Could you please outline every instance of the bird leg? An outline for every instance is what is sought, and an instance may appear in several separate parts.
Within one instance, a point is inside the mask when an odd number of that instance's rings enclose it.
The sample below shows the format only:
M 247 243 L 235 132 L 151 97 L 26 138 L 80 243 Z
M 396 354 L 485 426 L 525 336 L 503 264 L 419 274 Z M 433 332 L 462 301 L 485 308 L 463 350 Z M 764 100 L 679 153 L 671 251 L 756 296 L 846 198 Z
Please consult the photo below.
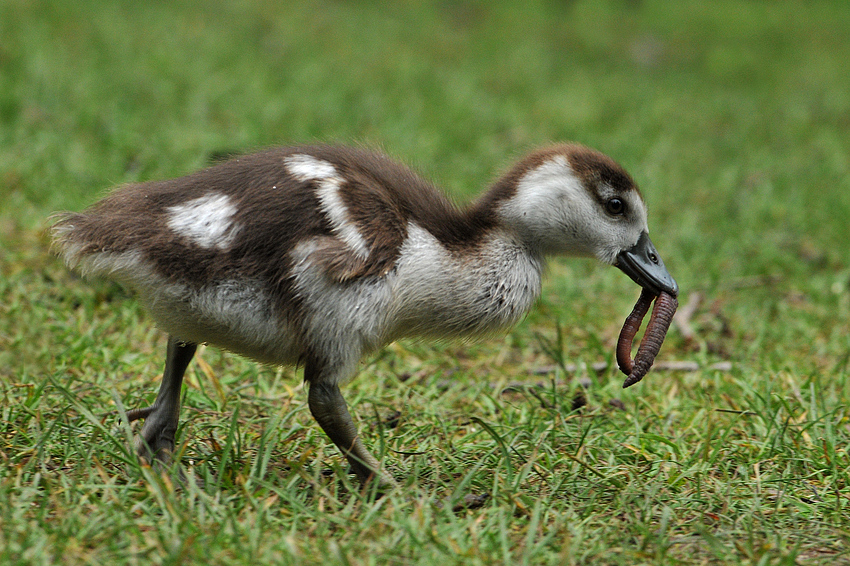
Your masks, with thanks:
M 168 341 L 166 362 L 161 386 L 156 399 L 151 407 L 127 411 L 128 422 L 145 419 L 140 435 L 136 438 L 135 446 L 138 456 L 147 462 L 170 463 L 175 444 L 175 435 L 178 425 L 180 405 L 180 396 L 184 374 L 197 348 L 196 344 L 182 342 L 170 336 Z
M 353 470 L 364 484 L 376 478 L 381 487 L 390 487 L 395 485 L 395 481 L 388 475 L 382 473 L 380 463 L 366 448 L 357 434 L 357 430 L 338 386 L 334 383 L 329 384 L 316 380 L 311 382 L 308 377 L 309 385 L 309 407 L 313 416 L 327 435 L 342 452 L 348 460 Z M 311 372 L 306 368 L 309 376 Z

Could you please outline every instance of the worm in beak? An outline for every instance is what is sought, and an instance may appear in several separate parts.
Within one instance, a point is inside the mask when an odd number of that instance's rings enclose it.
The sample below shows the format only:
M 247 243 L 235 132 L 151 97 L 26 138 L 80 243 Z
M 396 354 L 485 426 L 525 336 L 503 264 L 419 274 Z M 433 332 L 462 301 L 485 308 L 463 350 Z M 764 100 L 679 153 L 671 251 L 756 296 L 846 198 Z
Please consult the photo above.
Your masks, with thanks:
M 633 310 L 625 321 L 617 342 L 616 357 L 620 370 L 628 376 L 622 386 L 626 388 L 640 381 L 647 373 L 660 349 L 678 306 L 678 301 L 674 296 L 664 291 L 660 292 L 657 296 L 651 291 L 644 288 Z M 631 358 L 632 343 L 638 331 L 642 321 L 654 300 L 655 302 L 650 319 L 634 359 Z

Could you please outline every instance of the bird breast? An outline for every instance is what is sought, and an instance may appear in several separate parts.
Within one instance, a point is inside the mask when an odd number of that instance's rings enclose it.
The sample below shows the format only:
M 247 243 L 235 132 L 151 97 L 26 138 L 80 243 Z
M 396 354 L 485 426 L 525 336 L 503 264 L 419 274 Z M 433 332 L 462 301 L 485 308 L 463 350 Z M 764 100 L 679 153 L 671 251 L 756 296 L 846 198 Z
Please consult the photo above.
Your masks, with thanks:
M 451 251 L 443 247 L 432 234 L 411 224 L 396 267 L 388 278 L 393 302 L 389 316 L 396 326 L 396 332 L 400 335 L 439 337 L 486 334 L 515 323 L 529 310 L 540 292 L 542 261 L 530 254 L 520 244 L 503 234 L 494 234 L 486 238 L 473 250 Z

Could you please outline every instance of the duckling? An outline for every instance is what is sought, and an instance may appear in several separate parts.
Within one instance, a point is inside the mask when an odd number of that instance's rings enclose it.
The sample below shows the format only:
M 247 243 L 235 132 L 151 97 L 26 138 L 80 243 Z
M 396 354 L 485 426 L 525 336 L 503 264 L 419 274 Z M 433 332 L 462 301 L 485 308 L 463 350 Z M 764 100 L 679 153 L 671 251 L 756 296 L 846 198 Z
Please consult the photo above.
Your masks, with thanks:
M 361 358 L 402 337 L 445 338 L 488 335 L 511 326 L 527 313 L 539 295 L 546 258 L 553 255 L 591 257 L 617 267 L 654 294 L 679 291 L 648 236 L 646 205 L 634 181 L 622 167 L 604 154 L 578 144 L 559 144 L 539 149 L 518 162 L 467 208 L 459 209 L 441 191 L 408 168 L 379 152 L 360 148 L 326 145 L 275 148 L 236 158 L 180 178 L 123 186 L 82 213 L 62 213 L 53 227 L 55 245 L 68 266 L 88 277 L 112 278 L 134 291 L 159 327 L 169 335 L 162 385 L 152 406 L 128 412 L 129 420 L 146 419 L 135 444 L 139 457 L 169 463 L 175 444 L 183 376 L 199 344 L 208 343 L 263 363 L 303 366 L 310 412 L 364 483 L 372 479 L 389 486 L 395 482 L 362 443 L 339 387 L 354 376 Z

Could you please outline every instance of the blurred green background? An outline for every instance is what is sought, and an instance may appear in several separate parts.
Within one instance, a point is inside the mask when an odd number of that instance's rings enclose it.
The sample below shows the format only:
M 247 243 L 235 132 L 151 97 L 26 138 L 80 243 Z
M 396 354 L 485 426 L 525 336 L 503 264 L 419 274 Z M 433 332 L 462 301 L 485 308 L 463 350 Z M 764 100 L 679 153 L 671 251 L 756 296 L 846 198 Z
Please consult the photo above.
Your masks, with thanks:
M 615 0 L 455 2 L 225 1 L 128 2 L 0 0 L 0 391 L 4 395 L 1 485 L 8 531 L 7 558 L 23 559 L 22 541 L 62 541 L 48 516 L 33 518 L 21 494 L 57 471 L 44 463 L 60 459 L 71 478 L 88 477 L 90 466 L 63 451 L 68 435 L 91 434 L 91 420 L 66 421 L 84 412 L 61 394 L 63 384 L 98 416 L 111 409 L 116 388 L 125 403 L 150 397 L 143 376 L 158 372 L 163 340 L 136 306 L 112 285 L 80 282 L 49 255 L 48 218 L 53 211 L 83 209 L 116 184 L 179 176 L 227 155 L 272 145 L 320 141 L 365 144 L 382 148 L 437 181 L 459 202 L 467 202 L 526 150 L 554 141 L 573 140 L 597 148 L 622 163 L 638 182 L 649 205 L 652 238 L 682 288 L 682 303 L 693 300 L 690 337 L 674 326 L 660 357 L 699 363 L 731 362 L 733 370 L 650 375 L 640 391 L 618 392 L 620 378 L 612 368 L 592 377 L 597 406 L 622 395 L 629 413 L 606 422 L 599 435 L 636 426 L 650 412 L 668 421 L 656 435 L 680 447 L 675 457 L 740 435 L 742 470 L 774 470 L 788 494 L 815 491 L 814 504 L 788 508 L 818 525 L 813 528 L 761 508 L 766 499 L 760 488 L 735 497 L 720 487 L 705 497 L 720 523 L 696 528 L 675 512 L 695 492 L 664 476 L 674 491 L 668 521 L 698 538 L 680 543 L 639 533 L 656 533 L 659 519 L 649 512 L 617 524 L 618 507 L 578 515 L 570 530 L 537 547 L 511 531 L 516 499 L 494 497 L 491 512 L 506 517 L 495 551 L 479 544 L 466 563 L 495 561 L 629 563 L 669 559 L 763 563 L 840 558 L 848 532 L 848 379 L 850 304 L 850 3 L 842 1 Z M 539 308 L 506 339 L 472 346 L 402 344 L 377 360 L 351 385 L 356 398 L 382 406 L 402 394 L 390 375 L 428 370 L 461 383 L 453 397 L 405 402 L 463 413 L 467 396 L 471 413 L 511 420 L 467 389 L 512 379 L 530 379 L 546 363 L 611 361 L 614 338 L 638 291 L 622 274 L 587 261 L 555 260 Z M 381 563 L 367 556 L 407 556 L 413 563 L 447 556 L 425 544 L 400 550 L 396 542 L 365 544 L 357 529 L 332 548 L 325 542 L 286 543 L 297 549 L 321 548 L 325 560 L 367 552 L 350 563 Z M 271 379 L 275 371 L 219 356 L 212 368 L 237 380 Z M 765 414 L 764 429 L 715 419 L 717 409 Z M 77 561 L 122 557 L 83 537 L 88 553 L 72 554 Z M 218 542 L 203 520 L 186 557 Z M 717 458 L 687 481 L 729 481 L 734 475 L 714 474 Z M 632 464 L 613 456 L 593 464 L 605 476 Z M 799 424 L 794 442 L 778 430 L 781 422 Z M 288 373 L 283 385 L 272 379 L 279 396 L 299 382 Z M 788 450 L 766 453 L 751 447 L 788 443 Z M 72 525 L 78 505 L 56 506 Z M 561 501 L 552 514 L 574 512 L 573 503 Z M 829 432 L 818 435 L 809 427 L 829 421 Z M 746 502 L 746 511 L 729 511 L 730 500 Z M 280 450 L 294 458 L 299 449 L 282 442 Z M 158 557 L 171 543 L 150 543 Z M 599 525 L 592 536 L 574 525 Z M 387 541 L 408 531 L 396 525 Z M 293 394 L 302 416 L 304 394 Z M 449 527 L 435 518 L 432 533 Z

